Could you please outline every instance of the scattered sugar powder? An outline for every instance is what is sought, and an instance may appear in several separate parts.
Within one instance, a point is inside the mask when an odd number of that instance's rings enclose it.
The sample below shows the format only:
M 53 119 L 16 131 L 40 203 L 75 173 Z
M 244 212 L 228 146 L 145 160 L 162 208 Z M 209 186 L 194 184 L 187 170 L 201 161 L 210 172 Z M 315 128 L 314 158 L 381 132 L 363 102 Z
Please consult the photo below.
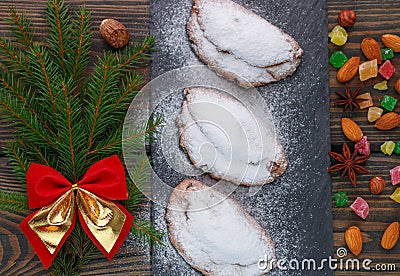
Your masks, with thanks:
M 278 131 L 278 137 L 285 150 L 289 165 L 288 170 L 275 182 L 263 186 L 257 194 L 250 197 L 248 194 L 249 188 L 240 187 L 230 196 L 241 204 L 270 235 L 275 244 L 277 259 L 282 259 L 325 258 L 333 253 L 330 187 L 329 176 L 326 171 L 329 161 L 326 153 L 329 149 L 329 118 L 328 75 L 326 43 L 325 16 L 325 1 L 310 0 L 307 5 L 301 1 L 271 1 L 267 6 L 263 0 L 241 0 L 236 1 L 260 15 L 282 29 L 297 40 L 305 52 L 302 62 L 294 75 L 283 80 L 258 89 L 272 111 Z M 153 32 L 157 39 L 158 51 L 154 57 L 152 68 L 153 77 L 183 66 L 201 64 L 191 49 L 186 33 L 186 25 L 192 4 L 190 0 L 182 0 L 170 1 L 156 0 L 151 3 Z M 167 234 L 163 239 L 165 246 L 156 248 L 153 255 L 153 263 L 154 275 L 200 275 L 190 267 L 171 245 Z M 153 142 L 152 155 L 155 171 L 162 180 L 175 187 L 185 176 L 171 168 L 166 161 L 161 147 L 162 127 Z M 183 91 L 177 91 L 177 94 L 165 99 L 157 110 L 157 113 L 168 119 L 180 110 L 184 98 Z M 153 217 L 155 226 L 166 233 L 165 207 L 155 204 L 153 208 Z M 331 275 L 331 271 L 319 271 L 314 273 L 280 271 L 276 269 L 268 275 Z M 205 175 L 194 177 L 211 186 L 216 181 Z

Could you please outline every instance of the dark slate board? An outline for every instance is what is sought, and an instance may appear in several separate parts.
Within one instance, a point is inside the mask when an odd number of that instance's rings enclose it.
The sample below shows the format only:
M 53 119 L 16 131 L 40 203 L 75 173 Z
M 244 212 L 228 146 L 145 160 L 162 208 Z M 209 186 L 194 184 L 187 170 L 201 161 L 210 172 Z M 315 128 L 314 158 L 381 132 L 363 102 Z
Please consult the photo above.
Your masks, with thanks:
M 326 170 L 329 165 L 328 151 L 330 146 L 329 133 L 329 114 L 327 28 L 326 2 L 318 0 L 302 0 L 296 1 L 288 0 L 274 1 L 252 0 L 237 0 L 235 1 L 256 13 L 282 29 L 296 39 L 305 52 L 302 63 L 294 75 L 278 82 L 257 89 L 271 109 L 277 125 L 279 137 L 284 148 L 290 165 L 284 176 L 270 185 L 265 185 L 253 198 L 247 195 L 248 188 L 241 187 L 232 195 L 270 234 L 276 245 L 277 258 L 294 259 L 314 258 L 318 260 L 333 255 L 333 248 L 331 202 L 331 188 L 330 177 Z M 171 70 L 185 66 L 202 64 L 192 51 L 187 37 L 185 25 L 191 9 L 191 0 L 177 0 L 173 1 L 155 0 L 151 2 L 152 33 L 156 36 L 158 50 L 154 55 L 152 65 L 152 78 L 157 77 Z M 166 246 L 156 248 L 153 254 L 153 267 L 154 275 L 199 275 L 182 258 L 172 246 L 167 235 L 164 239 Z M 152 143 L 152 158 L 155 171 L 160 178 L 175 187 L 185 176 L 176 172 L 168 165 L 162 152 L 160 135 L 156 135 Z M 157 113 L 167 118 L 173 113 L 179 110 L 184 96 L 180 90 L 176 94 L 169 97 L 157 108 Z M 167 232 L 165 220 L 165 207 L 154 203 L 153 212 L 153 219 L 157 228 Z M 298 271 L 273 271 L 269 275 L 330 275 L 334 273 L 326 268 L 324 272 Z M 203 176 L 204 182 L 211 182 L 208 176 Z

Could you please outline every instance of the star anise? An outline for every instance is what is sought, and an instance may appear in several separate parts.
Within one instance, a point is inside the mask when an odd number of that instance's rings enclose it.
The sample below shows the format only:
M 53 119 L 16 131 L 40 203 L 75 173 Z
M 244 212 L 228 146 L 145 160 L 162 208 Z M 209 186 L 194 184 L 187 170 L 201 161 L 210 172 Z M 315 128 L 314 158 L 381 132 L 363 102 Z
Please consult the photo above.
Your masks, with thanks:
M 341 178 L 343 178 L 347 173 L 351 183 L 356 187 L 356 173 L 365 174 L 371 173 L 360 165 L 369 160 L 369 155 L 357 156 L 357 151 L 354 151 L 352 155 L 347 143 L 344 143 L 342 149 L 342 154 L 337 153 L 333 152 L 329 152 L 329 155 L 338 162 L 338 163 L 328 168 L 328 172 L 337 172 L 342 171 Z
M 349 107 L 351 111 L 354 108 L 360 108 L 359 103 L 360 103 L 367 100 L 365 99 L 357 99 L 357 97 L 362 87 L 362 85 L 358 86 L 352 93 L 348 85 L 348 83 L 345 84 L 346 87 L 345 94 L 343 94 L 339 92 L 335 92 L 341 99 L 335 102 L 336 105 L 340 105 L 344 106 L 344 110 L 345 110 Z

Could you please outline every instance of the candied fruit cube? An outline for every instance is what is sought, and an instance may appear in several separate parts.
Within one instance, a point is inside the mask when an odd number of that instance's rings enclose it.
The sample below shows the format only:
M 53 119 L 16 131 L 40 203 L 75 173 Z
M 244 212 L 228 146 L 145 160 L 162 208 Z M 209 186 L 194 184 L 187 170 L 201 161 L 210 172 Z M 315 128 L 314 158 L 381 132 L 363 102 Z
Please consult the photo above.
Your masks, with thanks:
M 368 120 L 369 122 L 373 122 L 375 121 L 381 117 L 383 113 L 383 109 L 378 107 L 370 107 L 368 111 Z
M 379 74 L 387 80 L 388 80 L 392 77 L 395 72 L 395 67 L 391 64 L 390 60 L 386 60 L 380 67 L 379 70 Z
M 396 154 L 400 154 L 400 141 L 398 141 L 398 143 L 397 141 L 394 149 L 394 153 Z
M 344 36 L 340 34 L 336 34 L 332 36 L 331 41 L 334 44 L 338 46 L 340 46 L 344 45 L 347 41 L 347 36 Z
M 355 150 L 359 153 L 363 155 L 370 155 L 370 142 L 369 144 L 367 136 L 363 136 L 363 138 L 355 144 Z
M 398 100 L 396 98 L 386 95 L 382 98 L 381 106 L 388 111 L 393 111 L 396 105 Z
M 347 206 L 348 204 L 348 198 L 346 192 L 338 192 L 334 194 L 334 199 L 336 207 L 340 207 Z
M 388 89 L 387 82 L 385 79 L 384 81 L 377 83 L 373 86 L 373 88 L 381 91 L 386 90 Z
M 392 185 L 395 185 L 400 184 L 400 166 L 398 166 L 390 170 L 390 173 Z
M 377 76 L 378 74 L 378 70 L 377 59 L 373 59 L 375 60 L 365 62 L 359 65 L 359 76 L 361 81 L 364 81 Z
M 373 101 L 371 96 L 370 93 L 365 93 L 356 97 L 356 99 L 360 99 L 364 100 L 358 103 L 360 108 L 360 109 L 364 109 L 373 106 Z
M 368 217 L 369 213 L 369 206 L 367 202 L 362 198 L 361 197 L 357 197 L 356 199 L 350 207 L 357 215 L 363 219 L 365 219 Z
M 348 35 L 345 29 L 339 25 L 336 25 L 329 34 L 328 36 L 331 38 L 331 42 L 336 45 L 340 46 L 344 45 L 347 41 L 347 39 Z
M 391 59 L 395 56 L 394 55 L 393 49 L 389 48 L 383 48 L 385 49 L 381 49 L 382 60 L 384 61 L 387 60 Z
M 392 141 L 388 141 L 384 142 L 381 146 L 381 149 L 382 153 L 383 153 L 390 156 L 393 152 L 395 147 L 395 143 Z
M 400 203 L 400 187 L 396 188 L 396 189 L 390 197 L 393 200 L 398 203 Z
M 341 51 L 335 51 L 331 56 L 329 59 L 330 64 L 336 68 L 338 69 L 342 67 L 348 59 L 345 54 Z

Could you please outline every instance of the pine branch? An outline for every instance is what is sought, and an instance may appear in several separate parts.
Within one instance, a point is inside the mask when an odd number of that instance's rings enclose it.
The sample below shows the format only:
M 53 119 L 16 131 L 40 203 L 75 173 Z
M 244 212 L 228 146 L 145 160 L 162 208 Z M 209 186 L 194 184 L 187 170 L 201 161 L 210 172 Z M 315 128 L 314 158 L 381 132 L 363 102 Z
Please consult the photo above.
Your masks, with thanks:
M 1 191 L 0 189 L 0 210 L 3 211 L 24 211 L 28 209 L 28 200 L 26 195 L 20 193 L 14 192 L 9 192 Z
M 137 238 L 150 244 L 153 246 L 160 245 L 165 245 L 161 240 L 164 235 L 164 233 L 154 228 L 151 223 L 147 221 L 143 221 L 136 219 L 135 219 L 132 226 L 131 231 Z
M 55 98 L 52 80 L 59 79 L 59 75 L 57 73 L 57 69 L 50 57 L 47 51 L 43 46 L 39 46 L 38 44 L 34 44 L 32 48 L 28 53 L 28 57 L 31 61 L 30 65 L 30 69 L 33 74 L 33 78 L 29 79 L 29 83 L 33 86 L 37 87 L 36 91 L 41 93 L 44 99 L 50 99 L 50 106 L 54 113 L 57 113 Z
M 0 57 L 6 61 L 8 61 L 7 64 L 9 64 L 8 69 L 8 70 L 15 71 L 18 73 L 24 74 L 24 73 L 28 75 L 28 76 L 32 76 L 32 73 L 28 68 L 25 63 L 26 63 L 26 57 L 19 48 L 14 47 L 9 39 L 8 39 L 3 36 L 3 37 L 0 38 Z
M 129 130 L 125 129 L 125 137 L 123 137 L 118 133 L 117 137 L 112 137 L 108 140 L 105 140 L 92 150 L 88 152 L 88 155 L 111 151 L 121 146 L 123 142 L 129 144 L 131 150 L 136 149 L 141 149 L 141 147 L 145 141 L 147 135 L 155 131 L 157 127 L 162 124 L 162 120 L 158 120 L 146 128 L 145 126 L 137 127 L 133 130 Z
M 88 99 L 86 102 L 87 104 L 87 112 L 90 117 L 88 118 L 90 133 L 89 131 L 88 148 L 90 152 L 91 148 L 95 142 L 97 136 L 98 137 L 107 130 L 107 125 L 113 122 L 114 118 L 105 116 L 105 112 L 112 101 L 115 97 L 113 96 L 118 92 L 119 74 L 115 67 L 116 58 L 114 54 L 110 53 L 105 53 L 104 58 L 99 61 L 99 65 L 95 69 L 94 73 L 89 80 L 87 86 L 87 93 L 85 93 Z
M 99 254 L 99 251 L 84 231 L 79 222 L 78 225 L 74 230 L 71 235 L 71 241 L 70 245 L 73 252 L 77 252 L 77 268 L 80 269 L 80 267 L 87 263 Z
M 89 55 L 91 44 L 90 40 L 92 36 L 90 31 L 91 27 L 90 18 L 90 13 L 88 13 L 85 6 L 81 6 L 80 11 L 75 14 L 77 19 L 72 21 L 72 35 L 74 39 L 72 41 L 74 50 L 75 57 L 71 59 L 75 62 L 69 66 L 73 68 L 71 72 L 69 72 L 71 75 L 71 79 L 76 79 L 78 82 L 84 70 L 87 66 L 89 59 Z
M 136 212 L 135 208 L 140 202 L 143 198 L 142 192 L 146 187 L 150 177 L 151 177 L 151 168 L 148 167 L 147 158 L 146 154 L 144 154 L 140 157 L 137 157 L 137 160 L 132 168 L 130 168 L 130 175 L 132 180 L 127 181 L 128 191 L 128 200 L 124 202 L 124 204 L 128 211 L 132 213 Z M 155 229 L 150 222 L 138 220 L 139 219 L 135 218 L 131 231 L 135 236 L 144 241 L 154 246 L 158 244 L 159 245 L 164 245 L 161 239 L 164 234 L 160 231 Z
M 41 160 L 39 162 L 44 164 L 48 166 L 51 166 L 49 161 L 46 156 L 42 152 L 36 145 L 32 145 L 33 148 L 35 153 L 40 157 L 37 159 Z
M 54 163 L 54 158 L 49 157 L 47 151 L 36 144 L 32 143 L 27 144 L 24 140 L 19 139 L 15 142 L 8 143 L 8 147 L 4 149 L 5 153 L 9 160 L 8 166 L 9 164 L 20 181 L 25 188 L 26 180 L 26 174 L 29 166 L 31 162 L 34 162 L 44 164 L 53 167 Z
M 73 133 L 72 128 L 73 130 L 72 122 L 71 118 L 72 112 L 69 102 L 68 96 L 67 93 L 67 89 L 65 83 L 62 83 L 62 88 L 65 101 L 65 111 L 67 114 L 67 120 L 69 139 L 69 146 L 71 161 L 72 172 L 73 176 L 74 182 L 78 181 L 76 170 L 75 156 L 73 138 Z
M 154 45 L 155 37 L 153 36 L 149 36 L 144 39 L 135 44 L 136 43 L 132 43 L 131 47 L 129 48 L 125 54 L 120 55 L 119 59 L 120 61 L 119 65 L 118 65 L 117 69 L 122 70 L 126 69 L 126 67 L 143 64 L 143 61 L 150 59 L 151 55 L 150 57 L 149 51 L 154 50 L 153 45 Z
M 31 96 L 25 97 L 31 93 L 23 90 L 27 88 L 22 87 L 20 83 L 17 81 L 15 81 L 11 74 L 9 77 L 0 75 L 0 87 L 2 87 L 4 92 L 9 93 L 15 96 L 22 104 L 25 108 L 31 112 L 33 116 L 37 119 L 50 134 L 54 134 L 53 130 L 51 129 L 50 128 L 44 120 L 38 113 L 31 105 L 30 102 L 32 101 Z
M 88 263 L 95 257 L 99 254 L 99 252 L 87 235 L 83 230 L 80 224 L 81 223 L 77 223 L 69 238 L 67 240 L 65 245 L 61 249 L 57 255 L 52 265 L 52 270 L 51 274 L 55 276 L 66 275 L 64 276 L 76 275 L 76 276 L 80 275 L 80 270 L 83 265 Z
M 146 162 L 147 158 L 146 154 L 141 155 L 143 156 L 137 157 L 133 167 L 129 169 L 130 174 L 130 178 L 127 179 L 128 200 L 124 202 L 124 205 L 127 210 L 132 213 L 136 211 L 135 208 L 140 202 L 143 198 L 142 190 L 147 186 L 147 182 L 151 176 L 151 171 Z
M 26 154 L 26 159 L 30 159 L 38 163 L 43 163 L 49 166 L 50 166 L 50 162 L 48 161 L 48 157 L 46 157 L 46 154 L 35 144 L 28 144 L 24 141 L 20 139 L 16 139 L 16 142 Z M 26 169 L 29 166 L 25 166 Z
M 123 142 L 130 142 L 131 144 L 135 144 L 134 140 L 138 140 L 139 142 L 143 141 L 143 138 L 147 131 L 152 131 L 150 130 L 144 130 L 144 131 L 136 133 L 134 133 L 128 137 L 127 137 L 123 139 L 121 133 L 123 132 L 116 133 L 119 135 L 114 135 L 118 137 L 109 137 L 111 138 L 104 141 L 106 142 L 99 145 L 99 146 L 88 152 L 88 156 L 89 155 L 105 152 L 117 150 L 119 148 L 120 148 Z
M 143 199 L 143 196 L 142 191 L 140 187 L 141 184 L 134 184 L 139 182 L 137 181 L 139 180 L 133 181 L 129 178 L 127 180 L 128 195 L 128 199 L 124 203 L 125 208 L 131 213 L 133 213 L 137 212 L 136 207 Z M 134 173 L 130 174 L 134 176 Z
M 47 7 L 47 22 L 50 30 L 46 43 L 35 41 L 30 20 L 11 9 L 9 21 L 14 39 L 0 38 L 0 57 L 7 69 L 0 77 L 0 102 L 2 115 L 15 129 L 15 142 L 10 143 L 6 153 L 10 160 L 10 165 L 24 186 L 27 170 L 32 161 L 45 164 L 57 170 L 72 182 L 78 181 L 94 162 L 114 154 L 122 155 L 122 134 L 124 118 L 130 103 L 137 94 L 143 77 L 136 73 L 132 73 L 132 69 L 144 64 L 150 59 L 149 51 L 153 49 L 154 36 L 134 44 L 123 53 L 105 52 L 95 65 L 93 73 L 83 80 L 84 71 L 88 64 L 91 45 L 91 32 L 90 15 L 83 6 L 72 18 L 63 0 L 49 0 Z M 79 275 L 80 268 L 99 252 L 78 223 L 54 261 L 52 274 L 57 275 Z M 142 199 L 141 190 L 146 187 L 147 180 L 151 172 L 144 153 L 135 164 L 133 181 L 127 179 L 129 199 L 124 203 L 129 211 L 136 212 L 135 208 Z M 140 125 L 127 132 L 125 141 L 134 147 L 133 153 L 143 146 L 150 133 L 154 132 L 158 122 L 153 124 L 151 120 L 149 125 Z M 0 209 L 26 210 L 28 208 L 26 195 L 10 192 L 0 191 Z M 141 239 L 161 244 L 162 233 L 152 228 L 151 223 L 136 220 L 131 230 Z
M 52 103 L 54 113 L 57 113 L 57 109 L 55 103 L 56 99 L 54 95 L 53 86 L 51 81 L 56 74 L 52 74 L 51 70 L 53 70 L 52 63 L 45 49 L 38 46 L 39 45 L 34 45 L 33 50 L 33 54 L 35 55 L 37 63 L 39 66 L 39 68 L 32 68 L 36 69 L 36 73 L 37 78 L 36 78 L 39 82 L 39 84 L 43 85 L 42 87 L 38 86 L 38 88 L 44 91 L 48 92 L 48 94 Z M 35 67 L 35 64 L 31 65 Z
M 65 62 L 68 57 L 66 57 L 66 43 L 71 40 L 70 17 L 68 14 L 68 7 L 64 5 L 64 2 L 59 0 L 49 0 L 47 7 L 47 17 L 49 28 L 49 34 L 47 40 L 49 44 L 49 49 L 53 50 L 53 56 L 57 61 L 64 77 L 67 71 Z
M 4 107 L 1 111 L 5 114 L 8 114 L 7 118 L 10 120 L 11 124 L 17 127 L 17 129 L 22 137 L 29 139 L 33 142 L 37 141 L 40 142 L 44 142 L 53 148 L 56 148 L 55 144 L 49 138 L 45 136 L 46 131 L 39 125 L 34 125 L 34 119 L 28 114 L 23 105 L 20 105 L 16 100 L 8 99 L 4 98 L 4 93 L 0 93 L 0 105 Z
M 117 108 L 119 107 L 125 110 L 126 110 L 126 106 L 123 104 L 129 102 L 129 104 L 139 91 L 138 87 L 139 88 L 142 84 L 142 81 L 143 77 L 134 71 L 133 73 L 129 73 L 126 79 L 126 82 L 123 82 L 122 85 L 121 90 L 122 92 L 120 96 L 113 105 L 113 107 Z M 122 107 L 119 106 L 122 105 Z
M 11 18 L 5 20 L 10 24 L 12 33 L 17 40 L 17 42 L 26 47 L 26 48 L 30 48 L 32 46 L 32 42 L 34 38 L 34 33 L 31 27 L 31 20 L 28 19 L 25 15 L 26 14 L 19 14 L 16 9 L 10 7 L 9 11 Z
M 26 175 L 29 164 L 25 154 L 25 149 L 24 149 L 17 143 L 9 143 L 8 147 L 4 149 L 6 154 L 9 158 L 9 163 L 13 168 L 14 173 L 15 173 L 22 183 L 25 183 Z

